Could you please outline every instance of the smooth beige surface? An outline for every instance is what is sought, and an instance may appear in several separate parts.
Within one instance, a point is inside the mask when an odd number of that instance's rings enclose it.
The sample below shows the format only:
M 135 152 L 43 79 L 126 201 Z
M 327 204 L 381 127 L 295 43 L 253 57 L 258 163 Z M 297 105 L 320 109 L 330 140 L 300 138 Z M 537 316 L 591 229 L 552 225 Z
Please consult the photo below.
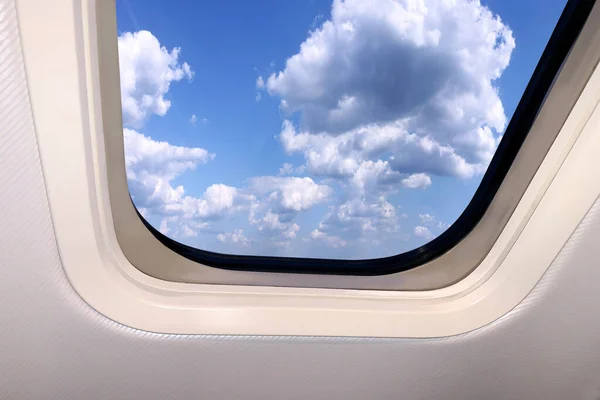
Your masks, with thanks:
M 161 400 L 166 399 L 258 399 L 262 400 L 301 399 L 355 400 L 374 399 L 433 400 L 498 399 L 591 400 L 600 398 L 600 317 L 597 309 L 600 302 L 600 202 L 595 203 L 564 246 L 550 241 L 530 249 L 530 260 L 519 265 L 523 269 L 534 267 L 539 252 L 553 253 L 563 247 L 530 293 L 518 305 L 500 319 L 467 334 L 431 339 L 380 339 L 372 338 L 187 335 L 159 334 L 127 327 L 95 311 L 76 293 L 64 270 L 77 259 L 63 249 L 70 230 L 82 232 L 81 246 L 89 238 L 88 219 L 54 224 L 44 178 L 50 173 L 40 160 L 25 78 L 13 0 L 0 0 L 0 56 L 3 61 L 0 79 L 0 272 L 0 399 L 36 400 L 95 399 Z M 590 183 L 599 177 L 592 164 L 580 174 L 568 176 L 573 183 L 565 192 L 575 191 L 579 178 Z M 567 226 L 569 203 L 550 216 L 556 232 Z M 90 246 L 83 249 L 92 253 L 78 265 L 93 278 L 97 251 Z M 41 16 L 53 17 L 53 5 L 36 2 Z M 64 185 L 62 193 L 77 195 L 77 186 Z M 104 290 L 104 298 L 121 294 Z M 595 146 L 594 142 L 577 142 L 573 151 L 581 144 Z M 93 209 L 85 202 L 88 214 Z
M 600 397 L 600 321 L 597 310 L 600 299 L 600 203 L 595 204 L 529 295 L 503 318 L 469 333 L 445 338 L 423 339 L 402 339 L 197 335 L 165 335 L 129 328 L 95 311 L 74 291 L 65 274 L 66 263 L 74 260 L 58 246 L 57 237 L 72 228 L 86 234 L 87 221 L 74 221 L 68 226 L 53 225 L 42 170 L 27 94 L 11 0 L 0 0 L 5 14 L 0 13 L 0 37 L 9 37 L 0 48 L 5 74 L 0 79 L 0 263 L 0 399 L 36 400 L 177 399 L 335 400 L 396 399 L 443 400 L 496 399 L 592 400 Z M 96 261 L 93 253 L 80 266 L 91 274 Z M 559 231 L 564 216 L 559 210 L 551 217 Z M 539 251 L 555 252 L 555 244 L 546 243 Z M 580 178 L 597 180 L 597 172 L 591 170 Z M 521 266 L 525 270 L 535 263 L 533 257 Z M 62 189 L 69 194 L 76 189 L 67 185 Z M 50 9 L 39 8 L 40 13 L 52 14 Z M 108 290 L 103 297 L 110 298 L 114 294 Z
M 501 235 L 479 267 L 465 279 L 444 289 L 415 292 L 294 288 L 193 284 L 162 281 L 142 273 L 125 258 L 116 238 L 108 193 L 108 178 L 125 180 L 124 175 L 107 176 L 104 153 L 104 135 L 120 135 L 120 121 L 104 121 L 98 89 L 99 69 L 94 50 L 95 19 L 91 1 L 75 2 L 51 1 L 52 6 L 40 14 L 39 3 L 31 0 L 17 2 L 29 90 L 45 181 L 62 264 L 73 287 L 86 302 L 100 313 L 122 324 L 143 330 L 166 333 L 402 337 L 436 337 L 454 335 L 477 329 L 498 319 L 515 307 L 534 287 L 600 193 L 600 160 L 597 156 L 600 146 L 600 110 L 596 106 L 600 97 L 600 74 L 594 74 Z M 105 26 L 108 32 L 114 32 L 114 26 Z M 60 102 L 56 102 L 56 93 L 60 93 Z

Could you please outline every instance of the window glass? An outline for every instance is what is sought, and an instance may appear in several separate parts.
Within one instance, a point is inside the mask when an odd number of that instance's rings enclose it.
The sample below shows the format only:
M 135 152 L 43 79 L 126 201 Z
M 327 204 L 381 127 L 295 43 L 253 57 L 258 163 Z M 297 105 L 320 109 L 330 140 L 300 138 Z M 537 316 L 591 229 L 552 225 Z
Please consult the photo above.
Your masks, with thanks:
M 479 0 L 255 0 L 201 1 L 117 0 L 118 40 L 126 165 L 131 198 L 141 215 L 164 235 L 192 247 L 226 254 L 359 259 L 391 256 L 420 247 L 445 231 L 463 211 L 476 190 L 567 0 Z

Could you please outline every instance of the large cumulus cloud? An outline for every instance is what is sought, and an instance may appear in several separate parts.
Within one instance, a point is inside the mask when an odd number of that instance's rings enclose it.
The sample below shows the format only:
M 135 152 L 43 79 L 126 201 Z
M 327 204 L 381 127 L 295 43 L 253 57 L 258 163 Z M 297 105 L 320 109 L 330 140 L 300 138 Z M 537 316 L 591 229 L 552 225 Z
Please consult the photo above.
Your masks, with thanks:
M 151 32 L 143 30 L 136 32 L 124 32 L 118 39 L 122 109 L 124 125 L 139 129 L 148 117 L 153 114 L 164 116 L 171 106 L 171 102 L 164 97 L 169 90 L 171 82 L 176 82 L 185 78 L 191 79 L 193 75 L 191 67 L 185 62 L 179 63 L 180 48 L 174 48 L 169 52 Z
M 497 137 L 505 128 L 506 116 L 494 82 L 508 65 L 515 42 L 511 31 L 500 19 L 478 1 L 333 0 L 331 18 L 309 34 L 297 53 L 288 58 L 284 69 L 268 77 L 265 86 L 269 93 L 280 98 L 280 108 L 289 115 L 296 113 L 301 118 L 298 128 L 285 124 L 280 138 L 287 152 L 302 151 L 312 172 L 335 176 L 355 174 L 363 160 L 375 160 L 384 153 L 395 156 L 389 166 L 398 172 L 429 173 L 469 178 L 484 171 L 496 147 Z

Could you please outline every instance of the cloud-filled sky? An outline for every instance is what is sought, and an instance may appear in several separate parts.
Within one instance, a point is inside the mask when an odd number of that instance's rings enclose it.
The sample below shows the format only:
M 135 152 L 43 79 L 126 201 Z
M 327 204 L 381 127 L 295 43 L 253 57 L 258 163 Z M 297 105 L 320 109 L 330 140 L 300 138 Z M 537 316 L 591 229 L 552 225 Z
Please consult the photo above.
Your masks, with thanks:
M 185 244 L 222 253 L 354 259 L 390 256 L 416 248 L 440 234 L 461 214 L 481 180 L 566 0 L 524 0 L 519 2 L 464 0 L 338 0 L 195 2 L 164 2 L 156 0 L 117 0 L 122 103 L 127 175 L 133 201 L 144 217 L 163 233 Z

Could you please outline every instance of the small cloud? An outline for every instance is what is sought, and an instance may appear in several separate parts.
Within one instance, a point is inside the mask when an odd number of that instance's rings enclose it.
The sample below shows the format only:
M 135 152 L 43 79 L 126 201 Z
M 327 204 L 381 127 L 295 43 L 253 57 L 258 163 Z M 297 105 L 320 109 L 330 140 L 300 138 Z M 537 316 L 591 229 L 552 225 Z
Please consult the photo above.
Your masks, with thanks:
M 433 234 L 431 232 L 427 227 L 421 226 L 416 226 L 414 229 L 414 235 L 417 237 L 423 238 L 429 240 L 433 238 Z
M 279 174 L 280 176 L 284 175 L 288 175 L 292 173 L 294 169 L 293 165 L 289 163 L 284 163 L 280 169 L 279 170 Z
M 168 221 L 165 219 L 164 218 L 161 222 L 159 230 L 163 235 L 168 235 L 170 230 L 168 226 Z
M 259 76 L 256 81 L 256 82 L 255 86 L 257 90 L 255 98 L 256 102 L 258 102 L 261 100 L 262 96 L 262 95 L 261 91 L 264 90 L 265 86 L 265 83 L 262 77 L 263 76 Z
M 265 85 L 265 83 L 262 77 L 260 76 L 259 76 L 256 81 L 256 89 L 263 89 Z
M 421 188 L 425 189 L 432 184 L 431 178 L 427 174 L 420 173 L 413 174 L 402 180 L 403 187 L 412 189 Z
M 224 243 L 238 245 L 243 247 L 247 247 L 251 241 L 245 236 L 243 229 L 236 229 L 232 232 L 226 233 L 219 233 L 216 237 L 219 242 Z
M 419 218 L 422 224 L 425 225 L 432 225 L 436 220 L 435 216 L 434 216 L 427 213 L 425 214 L 419 214 Z
M 347 241 L 337 236 L 331 236 L 317 229 L 315 229 L 309 234 L 313 240 L 317 240 L 326 244 L 331 247 L 335 248 L 346 247 Z
M 284 163 L 280 169 L 279 167 L 278 175 L 280 176 L 296 174 L 300 174 L 304 173 L 305 167 L 304 165 L 299 166 L 294 168 L 293 164 L 289 163 Z
M 310 27 L 311 30 L 313 30 L 316 28 L 320 25 L 324 18 L 323 14 L 319 14 L 317 15 L 316 15 Z
M 209 120 L 205 117 L 199 117 L 194 114 L 195 115 L 192 115 L 189 121 L 192 125 L 196 126 L 199 124 L 197 123 L 206 124 L 208 121 Z
M 424 214 L 419 214 L 419 218 L 422 225 L 429 227 L 434 227 L 440 230 L 444 230 L 448 228 L 449 226 L 448 224 L 442 221 L 437 220 L 437 218 L 430 214 L 426 213 Z

